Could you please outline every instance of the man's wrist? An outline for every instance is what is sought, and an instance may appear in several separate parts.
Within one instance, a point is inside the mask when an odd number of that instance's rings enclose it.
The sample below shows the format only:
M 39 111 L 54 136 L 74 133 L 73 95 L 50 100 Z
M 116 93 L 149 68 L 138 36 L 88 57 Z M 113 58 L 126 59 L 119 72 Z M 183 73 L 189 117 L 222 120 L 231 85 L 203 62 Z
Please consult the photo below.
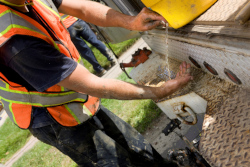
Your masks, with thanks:
M 135 16 L 131 16 L 127 15 L 124 17 L 125 18 L 121 20 L 121 25 L 119 26 L 129 30 L 136 30 L 134 20 L 135 20 Z

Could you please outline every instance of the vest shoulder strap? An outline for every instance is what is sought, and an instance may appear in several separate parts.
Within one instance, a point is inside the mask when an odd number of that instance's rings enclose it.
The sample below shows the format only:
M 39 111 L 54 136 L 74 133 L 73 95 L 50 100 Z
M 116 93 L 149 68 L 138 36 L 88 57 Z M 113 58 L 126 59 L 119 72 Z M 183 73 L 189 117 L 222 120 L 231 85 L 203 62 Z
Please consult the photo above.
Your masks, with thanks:
M 59 14 L 59 12 L 57 8 L 53 2 L 52 0 L 39 0 L 49 7 Z

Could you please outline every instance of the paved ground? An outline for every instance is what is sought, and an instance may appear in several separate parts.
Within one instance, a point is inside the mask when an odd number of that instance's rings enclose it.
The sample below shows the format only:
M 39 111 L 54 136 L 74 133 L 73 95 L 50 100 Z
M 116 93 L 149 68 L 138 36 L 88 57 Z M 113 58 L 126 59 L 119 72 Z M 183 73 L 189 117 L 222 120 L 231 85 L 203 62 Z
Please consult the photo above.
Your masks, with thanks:
M 6 119 L 7 117 L 7 116 L 6 112 L 2 109 L 0 112 L 0 126 L 2 126 L 2 125 Z
M 167 117 L 166 114 L 162 113 L 159 118 L 153 121 L 151 125 L 146 131 L 143 135 L 155 148 L 165 159 L 167 155 L 167 151 L 166 149 L 170 144 L 172 147 L 172 143 L 169 141 L 178 141 L 177 145 L 185 146 L 185 142 L 181 141 L 182 143 L 179 142 L 180 140 L 172 135 L 168 136 L 165 136 L 162 132 L 162 131 L 170 121 Z M 130 62 L 133 53 L 140 48 L 141 49 L 144 47 L 148 47 L 146 43 L 141 39 L 139 39 L 136 43 L 125 52 L 119 59 L 116 65 L 110 69 L 108 71 L 103 77 L 104 78 L 117 78 L 122 72 L 118 64 L 122 62 L 126 63 Z M 12 158 L 7 162 L 4 165 L 0 164 L 0 167 L 11 167 L 14 162 L 20 158 L 23 154 L 34 146 L 38 140 L 34 137 L 31 137 L 31 138 L 23 148 L 19 150 L 16 154 L 14 154 Z M 1 119 L 0 120 L 0 127 L 4 121 L 7 117 L 6 112 L 5 114 L 4 109 L 0 114 Z
M 110 69 L 109 70 L 103 77 L 106 78 L 117 78 L 122 72 L 122 71 L 119 66 L 119 63 L 123 62 L 126 63 L 130 62 L 130 61 L 132 57 L 131 55 L 137 50 L 140 48 L 141 50 L 143 47 L 147 47 L 147 44 L 141 39 L 139 39 L 136 43 L 127 50 L 119 59 L 116 65 Z M 30 140 L 28 141 L 26 145 L 15 154 L 14 154 L 12 158 L 4 164 L 5 165 L 0 164 L 0 167 L 11 167 L 14 162 L 20 158 L 23 154 L 34 146 L 38 140 L 34 137 L 32 136 Z M 1 116 L 0 122 L 0 126 L 2 125 L 7 117 L 7 115 L 3 109 L 0 113 L 0 118 Z
M 140 48 L 141 49 L 145 47 L 149 47 L 148 46 L 144 41 L 143 39 L 140 39 L 124 53 L 123 54 L 119 59 L 117 64 L 106 73 L 103 77 L 106 78 L 116 78 L 123 72 L 120 67 L 118 63 L 129 63 L 131 61 L 132 55 L 134 52 Z

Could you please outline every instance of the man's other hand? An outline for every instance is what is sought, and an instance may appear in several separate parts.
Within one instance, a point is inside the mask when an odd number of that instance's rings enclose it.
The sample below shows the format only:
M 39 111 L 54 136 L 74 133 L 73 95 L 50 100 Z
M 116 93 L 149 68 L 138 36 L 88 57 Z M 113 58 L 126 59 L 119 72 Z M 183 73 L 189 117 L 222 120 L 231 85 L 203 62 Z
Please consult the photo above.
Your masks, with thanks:
M 138 15 L 134 17 L 131 23 L 131 30 L 145 31 L 153 29 L 157 27 L 158 26 L 165 24 L 167 22 L 164 17 L 153 11 L 145 7 L 141 11 Z

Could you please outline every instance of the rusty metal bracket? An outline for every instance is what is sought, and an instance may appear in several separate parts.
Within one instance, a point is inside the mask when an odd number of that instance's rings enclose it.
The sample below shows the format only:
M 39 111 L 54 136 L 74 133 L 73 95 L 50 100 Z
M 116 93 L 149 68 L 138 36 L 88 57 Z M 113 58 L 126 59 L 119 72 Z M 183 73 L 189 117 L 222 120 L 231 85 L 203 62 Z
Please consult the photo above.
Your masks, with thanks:
M 190 92 L 190 93 L 180 96 L 174 98 L 159 102 L 156 103 L 163 112 L 171 119 L 179 119 L 182 123 L 190 125 L 193 125 L 197 123 L 197 115 L 205 113 L 207 108 L 207 101 L 200 97 L 200 96 L 193 92 Z M 188 122 L 183 118 L 188 116 L 192 116 L 193 120 L 192 122 Z
M 174 106 L 174 112 L 176 115 L 177 119 L 183 123 L 187 124 L 188 125 L 195 125 L 197 122 L 197 117 L 194 111 L 188 106 L 183 103 L 178 103 L 178 104 Z M 188 115 L 192 116 L 193 120 L 192 122 L 187 121 L 182 117 L 185 116 L 190 116 Z

